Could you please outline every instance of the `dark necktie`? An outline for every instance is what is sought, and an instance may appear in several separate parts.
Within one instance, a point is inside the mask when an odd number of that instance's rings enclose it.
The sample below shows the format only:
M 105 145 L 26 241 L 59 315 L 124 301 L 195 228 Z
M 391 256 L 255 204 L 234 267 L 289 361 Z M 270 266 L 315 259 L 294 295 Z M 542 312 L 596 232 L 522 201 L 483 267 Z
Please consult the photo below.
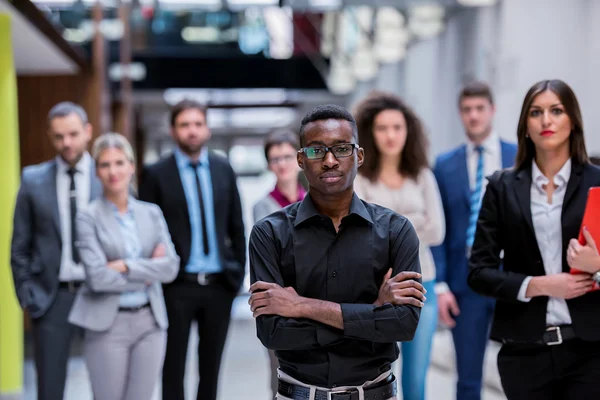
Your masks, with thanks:
M 207 255 L 209 254 L 209 246 L 207 229 L 207 225 L 205 208 L 202 194 L 200 176 L 197 167 L 201 164 L 198 162 L 191 162 L 190 165 L 194 171 L 196 183 L 197 192 L 199 203 L 200 212 L 202 223 L 202 228 L 203 244 L 204 254 Z
M 80 260 L 78 251 L 75 245 L 76 239 L 76 225 L 77 203 L 77 194 L 75 180 L 75 175 L 77 172 L 76 168 L 70 167 L 67 172 L 69 174 L 70 178 L 69 199 L 70 207 L 71 248 L 72 252 L 72 259 L 74 263 L 78 264 Z

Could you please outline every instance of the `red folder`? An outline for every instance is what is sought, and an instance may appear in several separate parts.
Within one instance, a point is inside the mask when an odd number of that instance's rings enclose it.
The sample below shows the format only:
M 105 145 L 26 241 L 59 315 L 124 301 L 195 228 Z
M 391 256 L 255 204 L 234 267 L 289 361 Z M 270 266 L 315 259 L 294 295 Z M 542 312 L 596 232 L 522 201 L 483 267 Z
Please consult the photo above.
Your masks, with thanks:
M 600 187 L 593 187 L 589 189 L 587 201 L 581 226 L 578 240 L 581 245 L 585 245 L 586 241 L 582 231 L 585 226 L 593 238 L 597 246 L 600 246 Z M 573 274 L 582 273 L 580 270 L 572 269 L 569 271 Z M 595 282 L 592 290 L 600 290 L 600 286 Z

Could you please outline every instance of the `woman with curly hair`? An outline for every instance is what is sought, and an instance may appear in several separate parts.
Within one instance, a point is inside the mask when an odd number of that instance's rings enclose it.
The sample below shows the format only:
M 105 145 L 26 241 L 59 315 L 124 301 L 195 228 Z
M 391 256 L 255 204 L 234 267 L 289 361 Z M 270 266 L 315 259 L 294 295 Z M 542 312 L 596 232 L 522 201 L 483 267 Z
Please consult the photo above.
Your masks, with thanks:
M 398 97 L 389 93 L 373 92 L 358 105 L 355 114 L 359 135 L 359 142 L 365 153 L 365 160 L 355 181 L 355 191 L 363 200 L 389 208 L 409 219 L 418 234 L 420 242 L 419 250 L 422 272 L 423 285 L 427 291 L 427 300 L 422 310 L 417 331 L 413 341 L 402 343 L 402 381 L 403 399 L 408 400 L 425 400 L 426 375 L 430 361 L 431 344 L 437 323 L 437 304 L 434 291 L 435 279 L 435 265 L 429 247 L 441 244 L 445 234 L 445 222 L 441 200 L 435 177 L 428 166 L 427 153 L 428 142 L 421 121 L 411 108 Z

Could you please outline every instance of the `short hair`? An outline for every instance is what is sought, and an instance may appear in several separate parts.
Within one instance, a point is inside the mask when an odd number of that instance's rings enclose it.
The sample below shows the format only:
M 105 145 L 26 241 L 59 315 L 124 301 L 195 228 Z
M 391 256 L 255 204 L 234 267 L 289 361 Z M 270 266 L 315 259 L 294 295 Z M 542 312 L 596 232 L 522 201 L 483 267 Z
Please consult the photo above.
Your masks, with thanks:
M 79 105 L 69 101 L 65 101 L 59 103 L 52 107 L 48 114 L 47 118 L 48 126 L 50 126 L 51 122 L 56 118 L 62 118 L 74 114 L 79 117 L 84 125 L 88 123 L 88 117 L 83 107 Z
M 180 101 L 173 106 L 171 110 L 170 119 L 171 127 L 175 127 L 175 123 L 178 116 L 183 112 L 190 109 L 195 109 L 199 111 L 203 114 L 206 120 L 207 114 L 207 106 L 195 100 L 185 99 Z
M 530 108 L 533 102 L 537 96 L 546 91 L 554 92 L 564 107 L 565 111 L 573 126 L 569 136 L 570 156 L 573 161 L 579 164 L 585 164 L 589 163 L 589 159 L 585 143 L 583 123 L 582 116 L 578 100 L 573 90 L 568 84 L 561 80 L 555 79 L 551 80 L 543 80 L 536 83 L 530 88 L 526 94 L 523 102 L 517 129 L 518 148 L 515 163 L 516 170 L 530 166 L 536 155 L 536 150 L 535 145 L 527 133 L 527 124 Z
M 331 119 L 344 120 L 349 122 L 353 131 L 353 138 L 358 144 L 358 131 L 355 119 L 348 110 L 341 106 L 332 104 L 318 106 L 308 112 L 301 122 L 299 133 L 300 145 L 304 145 L 304 132 L 306 125 L 313 122 Z
M 99 136 L 95 141 L 92 148 L 92 156 L 97 164 L 101 154 L 104 150 L 112 148 L 120 150 L 124 153 L 128 161 L 135 165 L 135 157 L 133 149 L 131 145 L 125 136 L 117 133 L 106 133 Z
M 268 153 L 272 147 L 284 144 L 288 144 L 296 150 L 300 148 L 298 137 L 295 133 L 290 130 L 278 130 L 272 132 L 268 134 L 264 146 L 264 151 L 265 157 L 268 161 Z
M 595 165 L 600 166 L 600 156 L 594 156 L 590 157 L 590 162 Z
M 471 97 L 481 97 L 486 98 L 493 106 L 494 101 L 491 88 L 486 83 L 479 81 L 475 81 L 465 84 L 460 92 L 458 100 L 459 108 L 463 100 L 463 99 Z
M 428 142 L 422 122 L 415 112 L 400 97 L 388 92 L 373 91 L 363 100 L 357 106 L 355 114 L 359 132 L 359 140 L 365 152 L 365 161 L 359 169 L 359 173 L 372 181 L 376 181 L 381 170 L 381 155 L 374 138 L 374 123 L 377 116 L 382 112 L 388 110 L 397 110 L 403 115 L 406 122 L 406 140 L 397 170 L 406 176 L 416 180 L 423 169 L 428 167 L 427 153 L 428 149 Z

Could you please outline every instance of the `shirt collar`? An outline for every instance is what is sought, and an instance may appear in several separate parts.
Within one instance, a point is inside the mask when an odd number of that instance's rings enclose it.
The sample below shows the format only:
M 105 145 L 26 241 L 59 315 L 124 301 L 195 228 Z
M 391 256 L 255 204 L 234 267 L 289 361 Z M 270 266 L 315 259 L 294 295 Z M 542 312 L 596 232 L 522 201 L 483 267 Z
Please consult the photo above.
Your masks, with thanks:
M 297 194 L 298 198 L 291 201 L 279 190 L 277 185 L 271 193 L 270 191 L 270 196 L 274 198 L 282 208 L 299 201 L 302 201 L 306 194 L 306 192 L 302 186 L 298 184 Z
M 76 171 L 86 175 L 89 173 L 91 162 L 91 156 L 87 151 L 83 153 L 81 158 L 75 166 Z M 58 169 L 60 173 L 66 173 L 70 167 L 64 159 L 58 155 L 56 158 L 56 162 Z
M 309 192 L 306 195 L 300 204 L 295 218 L 294 226 L 297 226 L 308 220 L 321 215 L 316 209 Z M 351 202 L 349 214 L 341 219 L 343 220 L 351 216 L 356 216 L 372 224 L 374 223 L 367 209 L 355 192 Z
M 174 155 L 177 164 L 180 169 L 188 167 L 192 161 L 190 157 L 186 154 L 177 146 L 174 151 Z M 208 151 L 206 147 L 202 147 L 199 158 L 200 166 L 208 166 L 209 162 Z
M 500 150 L 500 141 L 498 136 L 495 131 L 492 131 L 488 137 L 481 143 L 485 153 L 492 155 L 499 154 Z M 476 145 L 472 141 L 468 141 L 467 146 L 468 154 L 472 154 L 475 153 L 475 149 Z
M 567 184 L 571 175 L 572 163 L 570 157 L 561 168 L 554 178 L 554 184 L 560 187 Z M 548 184 L 549 180 L 541 171 L 534 160 L 532 163 L 532 181 L 538 188 L 543 189 L 542 186 Z
M 125 215 L 127 215 L 132 216 L 133 214 L 132 206 L 132 202 L 136 201 L 134 197 L 133 196 L 129 196 L 128 198 L 127 209 L 125 213 L 124 214 L 120 213 L 116 205 L 111 201 L 104 196 L 102 196 L 102 200 L 106 206 L 118 216 Z

